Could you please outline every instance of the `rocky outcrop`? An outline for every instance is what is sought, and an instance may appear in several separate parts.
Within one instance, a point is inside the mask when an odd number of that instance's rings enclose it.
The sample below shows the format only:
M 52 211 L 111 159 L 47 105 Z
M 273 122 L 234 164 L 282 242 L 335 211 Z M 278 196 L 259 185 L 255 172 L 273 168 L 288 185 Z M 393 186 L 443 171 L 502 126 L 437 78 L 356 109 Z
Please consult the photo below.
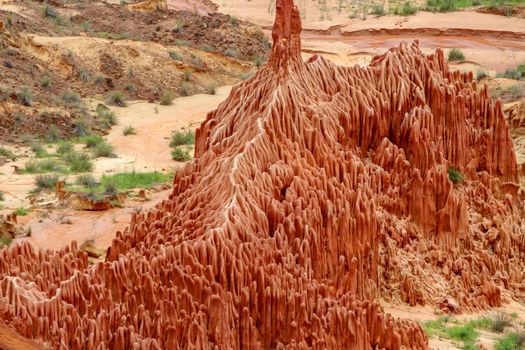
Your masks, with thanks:
M 0 252 L 0 314 L 21 334 L 63 349 L 399 349 L 428 349 L 428 341 L 419 324 L 385 315 L 376 299 L 381 298 L 413 305 L 430 303 L 452 312 L 497 306 L 503 302 L 503 289 L 518 297 L 524 288 L 525 241 L 521 232 L 523 208 L 515 193 L 517 173 L 515 156 L 500 103 L 491 101 L 485 88 L 478 94 L 472 75 L 449 71 L 441 50 L 426 57 L 416 43 L 402 45 L 374 58 L 368 67 L 340 67 L 316 55 L 304 63 L 300 55 L 300 17 L 291 0 L 278 0 L 272 54 L 267 66 L 250 79 L 233 88 L 231 94 L 196 131 L 196 159 L 177 172 L 169 198 L 147 213 L 134 214 L 128 229 L 117 233 L 104 261 L 88 267 L 87 254 L 73 245 L 60 251 L 36 252 L 27 242 Z M 452 183 L 449 169 L 461 172 L 464 182 Z

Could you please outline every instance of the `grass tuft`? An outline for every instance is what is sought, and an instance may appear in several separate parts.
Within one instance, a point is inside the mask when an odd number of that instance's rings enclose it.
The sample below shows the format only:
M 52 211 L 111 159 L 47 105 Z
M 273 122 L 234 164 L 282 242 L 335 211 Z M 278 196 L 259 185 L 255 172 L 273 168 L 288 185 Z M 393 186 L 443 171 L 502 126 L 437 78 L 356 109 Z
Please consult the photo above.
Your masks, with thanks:
M 129 125 L 123 129 L 123 135 L 126 136 L 132 135 L 136 135 L 136 131 L 134 127 Z
M 191 160 L 191 156 L 189 153 L 188 149 L 184 149 L 180 147 L 176 147 L 171 153 L 173 160 L 178 161 L 186 161 Z
M 464 177 L 463 175 L 460 171 L 453 167 L 449 167 L 448 170 L 449 179 L 455 184 L 456 184 L 460 183 L 464 181 Z
M 16 156 L 12 151 L 2 146 L 0 146 L 0 156 L 2 156 L 13 161 L 15 161 L 17 157 Z
M 448 54 L 448 61 L 459 61 L 461 62 L 465 60 L 465 57 L 463 53 L 460 49 L 454 48 L 450 50 Z
M 171 105 L 175 97 L 172 91 L 168 90 L 164 90 L 159 98 L 159 104 L 162 105 Z
M 36 185 L 38 189 L 48 189 L 46 190 L 54 189 L 59 180 L 59 178 L 57 174 L 40 174 L 35 177 L 35 185 Z
M 112 158 L 116 157 L 116 155 L 114 151 L 114 147 L 110 144 L 105 142 L 102 142 L 98 144 L 93 148 L 92 147 L 92 152 L 94 157 L 97 158 L 101 157 Z
M 195 135 L 193 131 L 189 130 L 185 132 L 183 131 L 177 131 L 172 134 L 170 143 L 170 147 L 175 147 L 183 145 L 191 145 L 195 143 Z
M 111 91 L 107 94 L 106 99 L 109 104 L 115 105 L 121 107 L 126 107 L 127 105 L 124 95 L 121 91 Z

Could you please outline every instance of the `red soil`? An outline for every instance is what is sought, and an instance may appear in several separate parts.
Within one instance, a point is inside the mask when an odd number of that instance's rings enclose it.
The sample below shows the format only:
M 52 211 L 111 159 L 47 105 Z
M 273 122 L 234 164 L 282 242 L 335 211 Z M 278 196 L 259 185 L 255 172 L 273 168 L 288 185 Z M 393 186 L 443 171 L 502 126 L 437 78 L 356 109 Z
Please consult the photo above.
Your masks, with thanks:
M 35 252 L 27 243 L 0 251 L 0 314 L 21 334 L 50 344 L 55 348 L 88 349 L 227 349 L 312 349 L 428 348 L 428 339 L 418 324 L 384 315 L 375 298 L 411 304 L 440 304 L 456 312 L 502 305 L 504 293 L 519 297 L 524 284 L 525 241 L 523 237 L 515 155 L 500 103 L 490 100 L 486 89 L 477 93 L 472 75 L 449 71 L 441 50 L 430 56 L 423 55 L 416 44 L 402 45 L 374 58 L 369 67 L 339 67 L 316 55 L 304 63 L 300 56 L 300 19 L 292 0 L 278 0 L 273 34 L 274 46 L 268 65 L 252 78 L 233 88 L 229 98 L 209 115 L 197 132 L 196 159 L 175 175 L 172 195 L 150 212 L 133 217 L 130 226 L 113 240 L 105 261 L 89 267 L 86 254 L 73 246 L 56 252 Z M 453 185 L 447 172 L 453 166 L 466 176 L 465 183 Z

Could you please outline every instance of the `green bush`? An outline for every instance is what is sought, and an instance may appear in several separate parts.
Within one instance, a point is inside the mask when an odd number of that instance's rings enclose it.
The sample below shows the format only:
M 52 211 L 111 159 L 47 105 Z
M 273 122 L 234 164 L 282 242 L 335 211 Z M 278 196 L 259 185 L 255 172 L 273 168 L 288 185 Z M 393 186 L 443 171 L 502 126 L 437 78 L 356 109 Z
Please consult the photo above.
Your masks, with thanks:
M 59 163 L 54 159 L 49 158 L 42 160 L 35 161 L 37 160 L 32 160 L 27 162 L 24 167 L 24 173 L 37 173 L 60 172 L 66 172 L 64 166 Z
M 16 160 L 17 157 L 16 156 L 12 151 L 2 146 L 0 146 L 0 156 L 2 156 L 13 161 Z
M 60 155 L 73 151 L 74 147 L 72 143 L 68 141 L 63 141 L 59 143 L 56 150 L 56 153 Z
M 5 200 L 4 193 L 3 191 L 0 191 L 0 201 L 4 201 Z
M 35 141 L 32 141 L 29 146 L 34 153 L 37 158 L 44 158 L 48 156 L 48 154 L 43 145 Z
M 159 98 L 159 104 L 162 105 L 171 105 L 175 97 L 173 93 L 169 90 L 164 90 Z
M 33 104 L 33 95 L 32 90 L 28 87 L 22 87 L 19 93 L 20 98 L 23 105 L 28 106 L 32 106 Z
M 178 61 L 182 60 L 182 58 L 178 53 L 174 51 L 170 51 L 169 54 L 170 58 L 174 60 L 180 60 Z
M 243 73 L 238 77 L 242 80 L 246 80 L 253 76 L 253 72 L 246 72 L 244 73 Z
M 448 171 L 449 179 L 455 184 L 460 183 L 464 181 L 464 177 L 462 173 L 458 170 L 456 168 L 450 167 L 449 166 Z
M 432 10 L 435 11 L 444 12 L 448 12 L 456 10 L 456 7 L 454 1 L 456 0 L 427 0 L 427 7 Z
M 182 82 L 180 86 L 180 92 L 182 96 L 186 96 L 190 95 L 190 93 L 191 85 L 187 82 Z
M 12 241 L 12 237 L 10 235 L 6 234 L 2 234 L 1 236 L 0 234 L 0 248 L 4 248 L 9 246 L 10 245 Z
M 136 131 L 133 126 L 127 125 L 123 130 L 123 135 L 125 136 L 132 135 L 136 135 Z
M 104 180 L 103 178 L 102 183 L 104 188 L 104 192 L 107 194 L 114 194 L 118 193 L 118 188 L 117 181 L 113 178 L 111 177 Z
M 231 16 L 233 17 L 230 17 L 230 22 L 233 26 L 237 26 L 239 25 L 239 21 L 235 16 Z
M 97 146 L 99 144 L 104 142 L 104 139 L 99 135 L 89 135 L 82 138 L 82 142 L 89 148 L 93 148 Z
M 47 75 L 46 75 L 41 78 L 40 85 L 44 88 L 50 87 L 52 82 L 51 78 Z
M 217 90 L 217 86 L 214 84 L 210 84 L 212 85 L 208 85 L 206 89 L 207 93 L 211 95 L 216 95 Z
M 13 212 L 18 216 L 24 216 L 28 214 L 28 209 L 21 207 L 19 208 L 18 208 Z
M 240 55 L 237 48 L 235 47 L 229 47 L 224 53 L 224 55 L 229 57 L 238 58 L 240 57 Z
M 176 147 L 182 145 L 191 145 L 195 143 L 195 135 L 193 131 L 189 130 L 185 132 L 183 131 L 177 131 L 172 134 L 170 143 L 170 147 Z
M 112 145 L 105 142 L 104 142 L 97 144 L 92 150 L 93 154 L 95 158 L 103 157 L 112 158 L 116 157 L 116 155 L 114 152 L 114 148 Z
M 418 8 L 417 7 L 412 5 L 410 1 L 405 1 L 400 9 L 396 9 L 394 12 L 398 15 L 407 16 L 415 14 L 418 10 Z
M 176 147 L 171 153 L 173 160 L 178 161 L 186 161 L 191 160 L 191 157 L 188 150 L 180 147 Z
M 45 141 L 50 143 L 54 143 L 59 141 L 61 138 L 61 134 L 59 128 L 55 125 L 51 125 L 48 130 L 45 137 Z
M 38 189 L 54 189 L 59 180 L 59 178 L 57 174 L 40 174 L 35 177 L 35 185 L 36 185 Z
M 486 71 L 481 69 L 476 72 L 476 80 L 479 81 L 484 78 L 488 77 L 488 75 Z
M 501 311 L 500 312 L 496 312 L 492 317 L 491 319 L 492 323 L 490 327 L 491 330 L 495 332 L 501 333 L 502 332 L 508 327 L 512 325 L 512 319 L 510 315 L 505 312 Z
M 83 120 L 77 120 L 74 127 L 73 134 L 77 136 L 78 137 L 84 137 L 87 135 L 87 131 L 85 121 Z
M 76 182 L 79 185 L 84 186 L 88 188 L 94 188 L 98 186 L 98 184 L 96 180 L 93 175 L 89 174 L 82 174 L 77 177 Z
M 118 124 L 118 118 L 117 118 L 115 113 L 106 106 L 102 104 L 98 104 L 96 110 L 98 117 L 102 119 L 102 123 L 101 124 L 104 129 L 108 129 L 112 127 L 113 126 Z
M 385 15 L 385 9 L 383 5 L 379 4 L 378 5 L 374 5 L 372 8 L 372 14 L 373 14 L 377 16 L 381 16 Z
M 84 172 L 88 172 L 92 171 L 94 167 L 93 163 L 90 158 L 86 153 L 80 152 L 76 152 L 72 151 L 63 155 L 62 159 L 68 164 L 71 171 L 77 173 Z
M 511 68 L 507 68 L 505 71 L 505 72 L 502 77 L 509 79 L 520 80 L 522 79 L 522 75 L 517 69 Z
M 189 82 L 192 78 L 192 74 L 190 70 L 189 69 L 185 69 L 183 73 L 183 77 L 185 81 Z
M 122 190 L 126 190 L 136 188 L 148 188 L 152 186 L 157 184 L 166 182 L 171 180 L 172 176 L 169 174 L 165 174 L 158 172 L 144 172 L 144 173 L 132 171 L 133 172 L 128 172 L 118 173 L 111 175 L 103 175 L 101 181 L 102 185 L 104 186 L 109 183 L 110 184 L 117 189 Z
M 494 350 L 517 350 L 522 349 L 525 342 L 525 333 L 522 331 L 518 332 L 513 332 L 509 333 L 502 338 L 497 341 L 494 345 Z
M 51 5 L 47 3 L 45 3 L 42 7 L 42 16 L 45 17 L 55 18 L 59 16 L 59 14 L 57 10 Z
M 65 104 L 71 107 L 77 106 L 80 104 L 81 100 L 80 95 L 72 91 L 67 91 L 62 95 L 62 99 Z
M 106 99 L 109 104 L 115 105 L 121 107 L 125 107 L 127 104 L 124 95 L 121 91 L 110 91 L 107 95 Z
M 465 57 L 463 53 L 460 49 L 454 48 L 450 50 L 448 54 L 448 61 L 464 61 L 465 59 Z

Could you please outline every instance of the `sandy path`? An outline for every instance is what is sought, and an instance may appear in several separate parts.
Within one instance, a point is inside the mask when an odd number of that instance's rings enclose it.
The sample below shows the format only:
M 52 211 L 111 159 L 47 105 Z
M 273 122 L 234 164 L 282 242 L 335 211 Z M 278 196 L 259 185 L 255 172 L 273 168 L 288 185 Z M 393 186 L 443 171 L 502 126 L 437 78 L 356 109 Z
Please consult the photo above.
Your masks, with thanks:
M 207 113 L 217 107 L 229 94 L 231 87 L 222 87 L 217 89 L 216 95 L 196 95 L 175 99 L 172 106 L 162 106 L 140 101 L 130 102 L 127 108 L 113 108 L 119 118 L 119 124 L 113 128 L 106 138 L 115 148 L 118 158 L 100 158 L 95 161 L 95 169 L 93 173 L 97 176 L 107 173 L 136 170 L 141 172 L 150 171 L 165 171 L 179 168 L 183 163 L 173 161 L 170 154 L 169 139 L 172 131 L 190 127 L 194 129 L 204 120 Z M 150 194 L 152 200 L 144 202 L 130 201 L 127 208 L 116 208 L 101 212 L 76 211 L 67 209 L 63 211 L 50 211 L 48 218 L 42 218 L 40 214 L 47 210 L 40 210 L 26 217 L 19 217 L 20 223 L 26 227 L 31 227 L 31 237 L 17 239 L 18 241 L 27 240 L 39 248 L 59 249 L 75 239 L 79 245 L 89 239 L 93 239 L 96 245 L 105 249 L 109 245 L 117 230 L 122 230 L 127 226 L 134 208 L 148 209 L 167 197 L 170 191 L 165 190 Z M 13 175 L 10 164 L 0 168 L 0 171 L 9 171 L 9 175 L 0 175 L 0 190 L 6 189 L 8 201 L 4 202 L 4 213 L 19 207 L 28 207 L 26 196 L 34 186 L 33 175 Z M 137 130 L 137 135 L 124 136 L 122 131 L 129 124 Z M 72 222 L 71 224 L 60 224 L 60 216 L 64 216 Z M 96 105 L 96 101 L 89 102 Z M 158 113 L 154 112 L 157 107 Z

